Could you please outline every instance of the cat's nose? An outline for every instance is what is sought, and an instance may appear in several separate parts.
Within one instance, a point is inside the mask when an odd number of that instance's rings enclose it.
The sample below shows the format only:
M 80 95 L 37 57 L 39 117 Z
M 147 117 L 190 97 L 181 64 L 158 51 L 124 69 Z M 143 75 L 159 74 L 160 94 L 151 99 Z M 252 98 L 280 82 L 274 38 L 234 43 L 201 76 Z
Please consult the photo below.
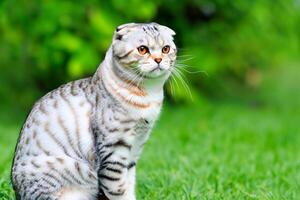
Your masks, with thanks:
M 154 60 L 158 65 L 162 60 L 162 58 L 154 58 Z

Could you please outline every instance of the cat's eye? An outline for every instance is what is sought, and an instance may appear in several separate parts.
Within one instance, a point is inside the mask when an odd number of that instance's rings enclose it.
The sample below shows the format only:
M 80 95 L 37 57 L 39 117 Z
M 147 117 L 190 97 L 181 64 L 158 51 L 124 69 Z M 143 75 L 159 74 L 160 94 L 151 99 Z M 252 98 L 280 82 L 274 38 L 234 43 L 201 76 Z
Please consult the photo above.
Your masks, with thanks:
M 169 53 L 170 49 L 170 46 L 168 45 L 164 46 L 162 49 L 162 53 L 166 54 Z
M 149 51 L 148 47 L 147 47 L 143 45 L 141 46 L 140 46 L 137 48 L 139 53 L 142 55 L 147 54 L 145 53 L 149 53 Z

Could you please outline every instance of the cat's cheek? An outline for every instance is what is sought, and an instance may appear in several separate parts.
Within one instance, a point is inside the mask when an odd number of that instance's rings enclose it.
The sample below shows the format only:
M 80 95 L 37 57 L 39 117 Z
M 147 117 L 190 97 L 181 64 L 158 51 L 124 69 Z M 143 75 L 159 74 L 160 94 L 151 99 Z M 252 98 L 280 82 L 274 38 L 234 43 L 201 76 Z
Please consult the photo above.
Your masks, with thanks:
M 138 54 L 137 50 L 134 50 L 133 55 L 134 58 L 140 61 L 144 61 L 144 56 L 143 56 L 139 54 Z
M 140 68 L 142 72 L 147 73 L 149 72 L 149 67 L 148 67 L 144 65 L 143 64 Z

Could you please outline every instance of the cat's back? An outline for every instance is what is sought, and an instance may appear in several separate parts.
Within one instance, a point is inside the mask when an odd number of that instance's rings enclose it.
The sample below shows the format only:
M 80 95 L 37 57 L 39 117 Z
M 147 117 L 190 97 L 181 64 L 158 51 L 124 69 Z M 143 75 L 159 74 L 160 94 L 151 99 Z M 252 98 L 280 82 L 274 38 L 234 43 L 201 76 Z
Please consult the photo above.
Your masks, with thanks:
M 28 157 L 42 155 L 54 155 L 52 156 L 66 155 L 73 158 L 80 159 L 88 159 L 89 154 L 91 154 L 93 141 L 91 129 L 91 120 L 93 108 L 93 104 L 90 89 L 91 78 L 87 78 L 65 84 L 47 94 L 36 102 L 23 127 L 17 147 L 15 160 Z
M 47 185 L 47 194 L 54 193 L 61 187 L 75 184 L 82 185 L 83 190 L 91 190 L 95 195 L 97 190 L 97 186 L 95 166 L 95 160 L 94 141 L 91 126 L 91 121 L 93 110 L 93 88 L 91 82 L 91 77 L 66 84 L 50 92 L 35 103 L 32 110 L 23 126 L 16 150 L 12 171 L 12 179 L 14 188 L 23 199 L 27 199 L 28 191 L 31 187 L 30 199 L 43 193 L 37 193 L 40 189 L 37 185 Z

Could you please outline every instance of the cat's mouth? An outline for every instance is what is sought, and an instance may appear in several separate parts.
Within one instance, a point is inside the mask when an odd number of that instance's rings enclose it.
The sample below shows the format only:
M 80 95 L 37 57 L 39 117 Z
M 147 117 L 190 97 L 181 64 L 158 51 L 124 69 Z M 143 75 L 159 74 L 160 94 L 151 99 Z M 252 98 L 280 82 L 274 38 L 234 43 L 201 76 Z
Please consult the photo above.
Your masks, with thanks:
M 165 76 L 169 73 L 169 70 L 165 69 L 162 65 L 155 65 L 157 66 L 152 66 L 152 68 L 148 69 L 140 69 L 142 68 L 138 66 L 134 68 L 133 67 L 133 72 L 137 74 L 140 78 L 141 77 L 148 79 L 152 79 L 159 78 Z
M 156 67 L 149 71 L 151 72 L 148 73 L 159 72 L 163 70 L 160 65 L 157 65 Z
M 167 74 L 168 70 L 166 70 L 159 65 L 155 67 L 147 72 L 145 72 L 143 73 L 145 78 L 152 79 L 159 78 L 165 76 Z

